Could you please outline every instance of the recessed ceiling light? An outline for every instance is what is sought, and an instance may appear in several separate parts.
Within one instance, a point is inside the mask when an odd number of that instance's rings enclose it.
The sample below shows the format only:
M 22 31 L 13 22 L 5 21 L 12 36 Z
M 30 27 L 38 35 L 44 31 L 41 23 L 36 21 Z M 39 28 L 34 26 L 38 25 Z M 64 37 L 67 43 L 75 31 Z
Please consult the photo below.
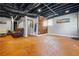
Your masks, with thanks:
M 41 9 L 38 9 L 38 12 L 41 12 Z
M 69 13 L 69 10 L 66 10 L 65 13 Z

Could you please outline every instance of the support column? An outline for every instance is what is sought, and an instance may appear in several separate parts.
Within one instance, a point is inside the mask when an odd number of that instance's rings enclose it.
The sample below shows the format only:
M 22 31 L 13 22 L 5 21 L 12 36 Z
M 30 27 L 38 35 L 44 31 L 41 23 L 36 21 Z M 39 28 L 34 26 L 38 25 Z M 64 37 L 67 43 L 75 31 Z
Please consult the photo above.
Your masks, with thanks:
M 38 16 L 36 20 L 37 26 L 36 35 L 38 35 Z
M 77 22 L 78 32 L 79 34 L 79 12 L 78 10 L 77 17 Z
M 24 33 L 24 37 L 25 37 L 29 36 L 27 34 L 28 29 L 26 28 L 28 28 L 27 23 L 27 16 L 25 16 L 23 21 Z
M 11 17 L 11 30 L 14 31 L 14 20 L 12 16 Z

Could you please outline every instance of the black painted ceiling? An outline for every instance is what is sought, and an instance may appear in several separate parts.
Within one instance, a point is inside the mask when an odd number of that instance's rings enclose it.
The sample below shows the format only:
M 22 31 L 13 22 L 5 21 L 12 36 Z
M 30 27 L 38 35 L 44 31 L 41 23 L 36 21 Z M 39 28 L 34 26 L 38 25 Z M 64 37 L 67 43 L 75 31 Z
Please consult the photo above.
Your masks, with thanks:
M 0 3 L 0 17 L 6 17 L 10 18 L 12 15 L 15 19 L 16 17 L 16 20 L 20 19 L 20 17 L 27 15 L 33 17 L 35 17 L 39 15 L 49 18 L 59 16 L 66 14 L 73 13 L 79 11 L 79 4 L 77 3 Z M 41 9 L 41 12 L 39 12 L 36 10 Z M 69 12 L 67 13 L 64 12 L 67 10 L 69 10 Z M 58 14 L 58 15 L 57 16 L 57 14 Z

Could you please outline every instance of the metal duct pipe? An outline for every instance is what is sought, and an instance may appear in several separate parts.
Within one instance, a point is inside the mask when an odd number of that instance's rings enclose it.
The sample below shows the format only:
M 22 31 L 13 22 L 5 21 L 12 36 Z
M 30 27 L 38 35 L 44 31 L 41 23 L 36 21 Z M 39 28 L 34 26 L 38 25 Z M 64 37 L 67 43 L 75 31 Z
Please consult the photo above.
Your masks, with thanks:
M 4 7 L 6 10 L 12 12 L 22 14 L 26 14 L 28 12 L 26 11 L 22 11 L 13 9 L 8 7 Z
M 22 11 L 13 9 L 6 6 L 3 8 L 6 9 L 8 11 L 16 13 L 28 15 L 31 15 L 34 16 L 32 15 L 36 16 L 37 14 L 28 13 L 29 11 L 35 8 L 39 5 L 41 4 L 34 4 L 31 9 L 30 7 L 29 10 L 26 10 Z
M 28 15 L 37 16 L 37 14 L 28 13 L 27 11 L 21 11 L 13 9 L 6 7 L 4 7 L 6 10 L 12 12 L 21 14 L 25 15 L 23 14 Z

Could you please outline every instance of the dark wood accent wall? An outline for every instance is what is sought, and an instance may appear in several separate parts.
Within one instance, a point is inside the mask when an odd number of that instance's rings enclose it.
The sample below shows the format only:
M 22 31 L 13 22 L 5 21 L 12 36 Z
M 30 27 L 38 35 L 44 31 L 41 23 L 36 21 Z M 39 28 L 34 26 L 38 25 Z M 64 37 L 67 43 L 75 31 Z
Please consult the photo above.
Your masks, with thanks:
M 44 19 L 44 17 L 43 16 L 39 16 L 38 19 L 38 34 L 44 34 L 48 32 L 48 25 L 45 29 L 43 25 Z

